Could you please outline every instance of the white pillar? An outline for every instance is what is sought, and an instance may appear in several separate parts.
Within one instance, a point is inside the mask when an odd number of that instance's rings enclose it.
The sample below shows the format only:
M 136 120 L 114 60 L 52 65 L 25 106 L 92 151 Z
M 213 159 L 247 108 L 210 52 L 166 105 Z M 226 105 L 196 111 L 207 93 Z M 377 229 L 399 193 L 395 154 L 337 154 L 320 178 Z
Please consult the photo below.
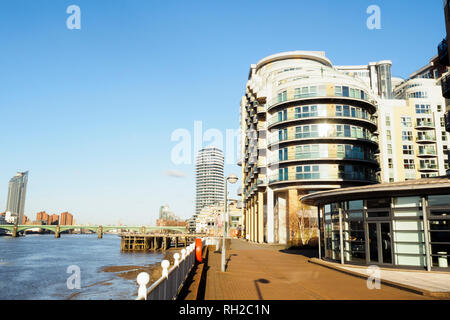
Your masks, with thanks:
M 274 243 L 274 195 L 273 190 L 269 187 L 267 187 L 267 242 L 270 243 Z
M 278 226 L 279 242 L 281 244 L 287 244 L 287 211 L 286 205 L 287 203 L 286 194 L 282 193 L 281 192 L 278 196 L 278 222 L 279 228 Z

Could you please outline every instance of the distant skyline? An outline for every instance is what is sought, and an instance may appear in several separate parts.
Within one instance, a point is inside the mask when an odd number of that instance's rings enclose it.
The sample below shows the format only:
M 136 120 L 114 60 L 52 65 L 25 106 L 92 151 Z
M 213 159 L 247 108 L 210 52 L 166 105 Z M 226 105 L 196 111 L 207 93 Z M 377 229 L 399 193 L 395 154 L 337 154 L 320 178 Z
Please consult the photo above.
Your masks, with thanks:
M 176 129 L 194 130 L 194 121 L 202 121 L 203 130 L 216 129 L 224 133 L 226 129 L 239 129 L 239 107 L 250 65 L 271 54 L 294 50 L 324 51 L 334 65 L 362 65 L 372 61 L 392 60 L 392 75 L 405 78 L 428 62 L 437 52 L 437 44 L 446 36 L 442 2 L 378 1 L 352 0 L 341 2 L 320 0 L 316 1 L 173 1 L 169 2 L 140 0 L 107 2 L 90 0 L 5 0 L 0 2 L 0 37 L 2 41 L 0 115 L 2 122 L 0 173 L 0 211 L 5 211 L 9 179 L 18 171 L 29 171 L 25 213 L 29 217 L 40 211 L 51 213 L 71 212 L 79 223 L 106 224 L 155 224 L 161 204 L 169 204 L 173 212 L 181 218 L 187 219 L 195 212 L 195 162 L 179 165 L 171 162 L 171 153 L 176 143 L 170 139 Z M 81 30 L 70 30 L 66 28 L 67 7 L 73 3 L 81 8 Z M 368 6 L 377 4 L 381 10 L 381 30 L 369 30 L 366 25 Z M 225 164 L 225 176 L 233 172 L 240 177 L 241 168 L 236 165 Z M 235 199 L 238 183 L 231 188 L 230 196 Z

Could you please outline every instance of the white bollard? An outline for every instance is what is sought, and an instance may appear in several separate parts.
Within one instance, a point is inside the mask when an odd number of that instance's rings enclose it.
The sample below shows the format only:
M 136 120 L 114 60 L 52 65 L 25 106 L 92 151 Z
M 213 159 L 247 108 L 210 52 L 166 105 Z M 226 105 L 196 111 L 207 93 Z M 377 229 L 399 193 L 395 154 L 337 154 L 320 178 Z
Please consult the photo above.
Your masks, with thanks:
M 179 265 L 179 261 L 180 257 L 179 253 L 175 253 L 174 255 L 174 258 L 175 262 L 174 260 L 174 265 L 177 266 Z
M 147 284 L 150 280 L 150 275 L 146 272 L 142 272 L 138 274 L 137 279 L 137 283 L 139 284 L 138 293 L 138 300 L 147 300 L 147 290 L 146 286 Z
M 168 278 L 168 269 L 170 265 L 170 262 L 168 260 L 164 260 L 161 262 L 162 270 L 163 268 L 162 273 L 162 277 Z

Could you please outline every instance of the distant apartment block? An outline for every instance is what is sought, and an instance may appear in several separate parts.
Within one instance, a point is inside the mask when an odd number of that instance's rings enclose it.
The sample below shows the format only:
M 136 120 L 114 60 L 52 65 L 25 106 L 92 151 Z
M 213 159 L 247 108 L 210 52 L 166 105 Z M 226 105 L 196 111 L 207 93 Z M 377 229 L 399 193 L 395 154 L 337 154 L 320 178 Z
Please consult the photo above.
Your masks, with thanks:
M 43 225 L 49 225 L 51 224 L 50 215 L 48 215 L 45 211 L 41 211 L 36 214 L 36 221 L 41 223 Z
M 196 159 L 196 202 L 195 213 L 198 214 L 204 206 L 211 205 L 224 200 L 224 158 L 223 153 L 219 148 L 210 147 L 199 150 Z
M 73 219 L 73 215 L 68 212 L 64 212 L 60 214 L 60 225 L 73 225 L 74 223 Z
M 10 179 L 8 192 L 7 205 L 6 212 L 10 212 L 11 215 L 16 223 L 19 223 L 23 220 L 25 203 L 26 193 L 28 177 L 28 171 L 17 173 L 14 177 Z

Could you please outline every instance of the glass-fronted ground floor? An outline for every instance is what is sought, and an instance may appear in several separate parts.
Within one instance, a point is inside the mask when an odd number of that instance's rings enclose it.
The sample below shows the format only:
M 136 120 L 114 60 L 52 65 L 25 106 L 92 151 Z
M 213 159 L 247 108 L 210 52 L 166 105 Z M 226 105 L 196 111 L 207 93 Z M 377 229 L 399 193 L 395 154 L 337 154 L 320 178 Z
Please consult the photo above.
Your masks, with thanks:
M 408 268 L 445 271 L 450 271 L 449 265 L 450 249 L 450 178 L 444 177 L 383 184 L 319 192 L 302 197 L 302 202 L 317 206 L 320 234 L 319 257 L 347 264 L 376 265 L 385 267 Z

